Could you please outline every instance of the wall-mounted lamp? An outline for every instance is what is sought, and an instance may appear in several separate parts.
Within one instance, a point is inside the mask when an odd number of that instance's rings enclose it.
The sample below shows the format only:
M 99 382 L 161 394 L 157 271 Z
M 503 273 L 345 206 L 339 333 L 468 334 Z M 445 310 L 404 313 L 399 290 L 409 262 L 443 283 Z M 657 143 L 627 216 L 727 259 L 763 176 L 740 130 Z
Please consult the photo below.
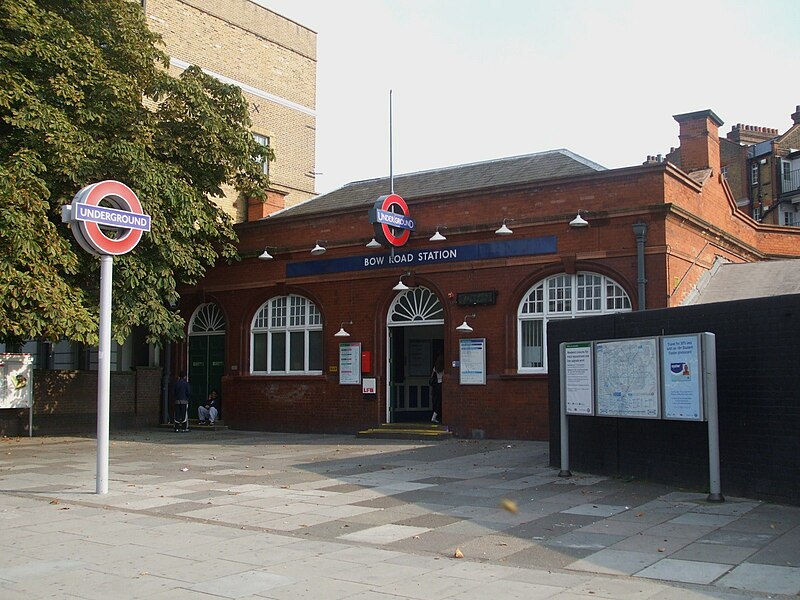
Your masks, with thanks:
M 257 257 L 261 260 L 268 261 L 273 259 L 274 258 L 269 252 L 269 246 L 267 246 L 263 252 Z
M 412 272 L 408 271 L 401 275 L 399 280 L 397 284 L 392 288 L 395 291 L 406 291 L 410 289 L 403 281 L 403 277 L 410 276 Z
M 383 246 L 373 237 L 366 245 L 367 248 L 376 249 L 376 248 L 380 248 Z
M 507 222 L 513 221 L 513 219 L 503 219 L 502 225 L 495 231 L 495 234 L 500 235 L 509 235 L 514 232 L 507 226 Z
M 579 210 L 575 218 L 570 221 L 569 224 L 572 227 L 580 228 L 588 226 L 589 223 L 581 216 L 581 212 L 584 212 Z
M 340 328 L 340 330 L 333 335 L 336 337 L 350 337 L 350 334 L 344 328 L 344 324 L 352 325 L 353 323 L 351 319 L 350 321 L 342 322 Z
M 465 332 L 472 332 L 473 328 L 467 323 L 467 318 L 475 318 L 475 313 L 465 315 L 464 320 L 460 326 L 456 327 L 456 331 Z
M 316 256 L 324 254 L 326 252 L 326 248 L 320 244 L 326 242 L 323 240 L 317 240 L 315 245 L 314 247 L 310 252 L 311 254 Z
M 440 233 L 439 229 L 446 229 L 447 227 L 443 225 L 438 225 L 437 224 L 435 233 L 429 239 L 429 241 L 442 241 L 446 240 L 446 237 L 442 234 Z

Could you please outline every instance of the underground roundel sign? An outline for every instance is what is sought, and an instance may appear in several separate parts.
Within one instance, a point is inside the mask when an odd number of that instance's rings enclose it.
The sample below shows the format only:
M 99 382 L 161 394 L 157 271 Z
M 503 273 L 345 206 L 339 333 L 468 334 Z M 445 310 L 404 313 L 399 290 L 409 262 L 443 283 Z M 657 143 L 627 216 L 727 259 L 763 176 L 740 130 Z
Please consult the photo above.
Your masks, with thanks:
M 130 251 L 137 245 L 145 231 L 150 231 L 150 216 L 144 213 L 140 202 L 135 193 L 127 186 L 119 181 L 108 180 L 86 186 L 77 193 L 70 205 L 63 207 L 61 220 L 71 223 L 73 232 L 79 244 L 90 253 L 98 255 L 121 255 Z
M 378 198 L 369 212 L 369 217 L 374 229 L 375 239 L 385 247 L 399 247 L 405 245 L 415 227 L 415 222 L 409 215 L 409 210 L 405 199 L 394 193 Z

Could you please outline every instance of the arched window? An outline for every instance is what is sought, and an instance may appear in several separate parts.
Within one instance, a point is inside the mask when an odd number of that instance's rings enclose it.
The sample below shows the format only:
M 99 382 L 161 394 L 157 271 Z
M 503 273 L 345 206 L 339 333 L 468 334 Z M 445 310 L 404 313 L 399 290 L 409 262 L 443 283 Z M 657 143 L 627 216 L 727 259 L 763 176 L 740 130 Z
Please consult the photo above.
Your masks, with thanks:
M 306 298 L 296 295 L 290 295 L 272 298 L 257 311 L 251 327 L 251 374 L 321 374 L 323 366 L 323 345 L 321 316 L 315 304 Z
M 552 276 L 536 284 L 525 294 L 518 308 L 518 373 L 547 373 L 547 348 L 546 343 L 548 323 L 555 320 L 630 311 L 631 307 L 630 299 L 620 285 L 606 276 L 588 272 L 580 272 L 575 275 L 561 274 Z

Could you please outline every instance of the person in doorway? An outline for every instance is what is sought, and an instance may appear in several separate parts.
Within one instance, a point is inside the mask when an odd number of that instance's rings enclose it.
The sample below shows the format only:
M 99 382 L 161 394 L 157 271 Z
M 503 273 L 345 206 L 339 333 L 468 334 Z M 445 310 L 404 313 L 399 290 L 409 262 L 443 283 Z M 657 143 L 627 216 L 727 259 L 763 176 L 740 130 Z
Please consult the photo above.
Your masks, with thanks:
M 198 407 L 198 412 L 199 424 L 204 425 L 207 423 L 213 426 L 219 415 L 219 399 L 216 390 L 212 390 L 209 395 L 205 404 Z
M 187 375 L 185 371 L 181 371 L 178 378 L 173 387 L 174 413 L 174 420 L 175 432 L 184 431 L 189 431 L 188 422 L 188 405 L 191 394 L 191 387 L 187 379 Z
M 430 378 L 432 405 L 433 413 L 430 421 L 434 423 L 439 423 L 442 418 L 442 383 L 444 371 L 444 361 L 442 355 L 438 355 L 435 361 L 433 369 Z

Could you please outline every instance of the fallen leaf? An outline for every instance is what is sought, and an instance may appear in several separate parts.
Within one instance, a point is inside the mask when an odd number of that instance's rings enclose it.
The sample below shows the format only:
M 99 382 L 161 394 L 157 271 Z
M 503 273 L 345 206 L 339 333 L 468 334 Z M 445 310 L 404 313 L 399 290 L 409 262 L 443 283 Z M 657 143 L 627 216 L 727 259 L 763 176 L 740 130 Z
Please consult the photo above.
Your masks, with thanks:
M 60 504 L 59 500 L 55 499 L 51 501 L 50 502 L 51 505 L 56 505 Z
M 662 553 L 666 551 L 666 549 L 662 547 L 661 547 L 656 550 L 661 553 Z
M 464 556 L 460 548 L 456 548 L 454 555 L 454 558 L 463 558 Z
M 510 499 L 504 498 L 500 502 L 500 506 L 507 511 L 513 513 L 518 513 L 518 508 L 517 503 Z
M 645 513 L 641 512 L 635 515 L 636 517 L 640 517 L 644 516 Z

